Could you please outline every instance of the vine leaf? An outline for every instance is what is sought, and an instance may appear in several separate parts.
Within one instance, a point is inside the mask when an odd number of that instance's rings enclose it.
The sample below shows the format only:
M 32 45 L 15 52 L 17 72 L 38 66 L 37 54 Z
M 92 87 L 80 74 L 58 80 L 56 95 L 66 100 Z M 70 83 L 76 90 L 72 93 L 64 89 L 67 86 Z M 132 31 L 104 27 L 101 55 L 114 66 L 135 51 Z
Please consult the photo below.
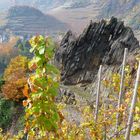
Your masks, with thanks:
M 28 94 L 29 88 L 27 83 L 24 87 L 23 92 L 24 96 L 28 98 L 29 98 L 29 92 Z

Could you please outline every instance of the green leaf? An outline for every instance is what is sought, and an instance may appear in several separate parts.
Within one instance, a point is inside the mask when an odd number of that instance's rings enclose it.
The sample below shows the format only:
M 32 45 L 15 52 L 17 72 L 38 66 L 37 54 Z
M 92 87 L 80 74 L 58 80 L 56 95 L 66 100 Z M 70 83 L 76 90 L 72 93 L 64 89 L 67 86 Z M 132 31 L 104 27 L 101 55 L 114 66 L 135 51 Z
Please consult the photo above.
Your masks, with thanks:
M 41 55 L 45 53 L 45 48 L 43 47 L 39 49 L 39 54 L 41 54 Z
M 47 48 L 46 51 L 47 55 L 49 58 L 49 59 L 53 57 L 54 53 L 54 48 Z
M 59 70 L 53 65 L 49 64 L 46 65 L 47 70 L 56 74 L 60 74 Z
M 31 48 L 30 50 L 31 54 L 33 51 L 34 53 L 35 47 Z
M 35 59 L 36 62 L 41 61 L 41 57 L 37 56 Z
M 52 117 L 52 120 L 55 121 L 59 120 L 59 116 L 57 112 L 55 112 Z
M 51 87 L 48 89 L 48 93 L 51 93 L 52 96 L 57 96 L 58 94 L 58 89 L 54 88 L 55 87 Z

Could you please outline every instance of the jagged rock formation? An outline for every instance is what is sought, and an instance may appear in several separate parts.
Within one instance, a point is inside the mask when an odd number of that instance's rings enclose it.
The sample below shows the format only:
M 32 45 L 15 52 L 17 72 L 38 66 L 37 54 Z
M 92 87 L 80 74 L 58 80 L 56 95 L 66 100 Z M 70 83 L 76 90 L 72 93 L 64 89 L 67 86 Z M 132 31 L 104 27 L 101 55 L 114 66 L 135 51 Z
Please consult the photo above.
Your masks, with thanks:
M 134 37 L 133 31 L 129 27 L 125 27 L 122 21 L 119 21 L 115 18 L 113 16 L 109 22 L 103 20 L 98 23 L 93 23 L 92 21 L 79 37 L 75 39 L 75 38 L 71 31 L 67 32 L 60 45 L 60 47 L 56 53 L 56 59 L 62 66 L 62 81 L 66 84 L 75 84 L 79 83 L 92 82 L 95 78 L 97 74 L 100 65 L 106 65 L 106 70 L 111 66 L 115 66 L 119 67 L 121 65 L 123 57 L 124 49 L 128 48 L 130 54 L 135 53 L 137 49 L 140 49 L 138 40 Z

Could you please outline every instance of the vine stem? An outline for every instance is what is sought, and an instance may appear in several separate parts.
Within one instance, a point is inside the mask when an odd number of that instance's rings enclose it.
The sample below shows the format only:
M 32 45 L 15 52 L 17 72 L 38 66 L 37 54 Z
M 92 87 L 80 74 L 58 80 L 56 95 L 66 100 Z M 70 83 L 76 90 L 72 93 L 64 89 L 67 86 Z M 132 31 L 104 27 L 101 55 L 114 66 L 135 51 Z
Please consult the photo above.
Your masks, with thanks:
M 125 140 L 129 140 L 130 138 L 130 134 L 133 123 L 133 119 L 134 111 L 136 103 L 137 97 L 137 92 L 140 76 L 140 60 L 139 63 L 139 67 L 138 65 L 137 75 L 135 83 L 134 91 L 132 100 L 130 110 L 129 116 L 127 124 L 128 127 L 127 127 L 125 135 Z

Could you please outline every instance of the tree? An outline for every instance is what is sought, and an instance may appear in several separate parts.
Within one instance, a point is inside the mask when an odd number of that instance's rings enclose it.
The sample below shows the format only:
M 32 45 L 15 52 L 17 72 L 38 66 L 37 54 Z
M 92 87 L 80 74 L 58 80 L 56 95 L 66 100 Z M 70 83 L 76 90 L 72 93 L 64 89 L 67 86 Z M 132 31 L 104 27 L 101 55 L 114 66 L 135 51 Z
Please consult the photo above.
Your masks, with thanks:
M 15 101 L 20 101 L 18 100 L 22 99 L 26 97 L 24 96 L 22 91 L 27 82 L 28 63 L 28 59 L 26 57 L 22 56 L 18 56 L 14 58 L 13 58 L 6 69 L 4 73 L 4 77 L 5 83 L 2 87 L 2 92 L 5 98 L 7 99 L 11 99 Z

